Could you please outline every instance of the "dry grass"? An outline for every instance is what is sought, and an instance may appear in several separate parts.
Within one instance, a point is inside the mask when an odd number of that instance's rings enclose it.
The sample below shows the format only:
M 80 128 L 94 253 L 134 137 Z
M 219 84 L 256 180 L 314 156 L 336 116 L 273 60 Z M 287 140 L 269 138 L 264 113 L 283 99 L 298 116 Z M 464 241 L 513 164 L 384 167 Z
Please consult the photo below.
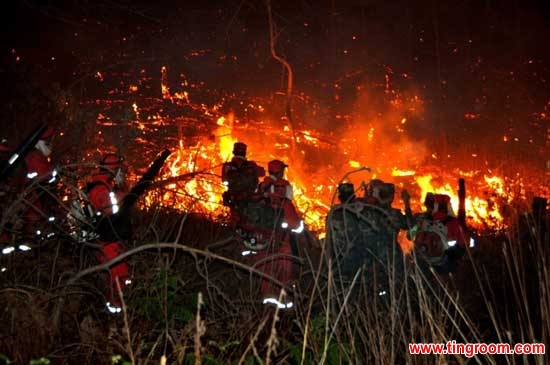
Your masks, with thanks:
M 550 333 L 548 243 L 532 232 L 537 225 L 529 215 L 518 217 L 518 222 L 506 234 L 480 237 L 477 248 L 469 252 L 454 275 L 442 276 L 419 271 L 414 264 L 400 283 L 390 280 L 394 289 L 385 301 L 372 292 L 359 273 L 351 283 L 343 283 L 331 268 L 322 244 L 301 241 L 301 279 L 298 286 L 286 289 L 297 303 L 293 311 L 281 311 L 263 307 L 257 295 L 260 273 L 240 255 L 240 248 L 231 238 L 227 228 L 201 216 L 171 211 L 165 208 L 153 207 L 136 213 L 136 240 L 129 245 L 125 258 L 132 266 L 133 285 L 123 292 L 124 310 L 121 316 L 109 316 L 104 309 L 99 277 L 108 267 L 95 265 L 92 244 L 83 246 L 62 235 L 43 243 L 41 248 L 28 252 L 20 252 L 2 258 L 2 266 L 7 268 L 0 278 L 0 303 L 5 310 L 1 313 L 0 352 L 19 365 L 44 357 L 56 364 L 112 364 L 114 354 L 133 364 L 351 364 L 545 364 L 544 355 L 509 356 L 495 355 L 461 356 L 409 355 L 408 344 L 412 342 L 445 343 L 452 340 L 459 342 L 547 343 Z

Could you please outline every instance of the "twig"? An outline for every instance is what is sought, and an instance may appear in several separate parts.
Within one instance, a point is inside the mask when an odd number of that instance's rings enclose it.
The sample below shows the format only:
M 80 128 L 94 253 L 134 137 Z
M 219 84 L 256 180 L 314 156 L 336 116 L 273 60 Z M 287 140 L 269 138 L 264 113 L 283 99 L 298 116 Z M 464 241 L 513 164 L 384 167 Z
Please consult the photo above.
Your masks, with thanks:
M 267 322 L 267 317 L 263 319 L 263 320 L 259 325 L 256 332 L 253 337 L 250 341 L 247 347 L 241 356 L 239 360 L 238 365 L 239 365 L 243 364 L 246 359 L 246 356 L 251 349 L 253 350 L 257 358 L 262 365 L 263 363 L 259 357 L 258 358 L 255 350 L 255 346 L 254 344 Z
M 118 295 L 120 299 L 122 306 L 123 317 L 124 323 L 124 331 L 126 336 L 127 344 L 126 348 L 130 357 L 132 365 L 135 365 L 136 363 L 135 355 L 132 348 L 132 342 L 130 333 L 130 329 L 127 312 L 127 307 L 123 295 L 120 284 L 119 278 L 116 276 L 115 281 Z
M 279 312 L 280 310 L 278 306 L 276 306 L 273 318 L 271 329 L 270 337 L 268 338 L 267 345 L 266 359 L 265 364 L 270 365 L 271 361 L 270 357 L 272 352 L 274 352 L 278 343 L 277 337 L 277 333 L 276 324 L 279 320 Z M 287 294 L 283 287 L 280 292 L 279 299 L 278 297 L 279 302 L 286 300 Z
M 292 150 L 296 149 L 295 148 L 296 140 L 296 128 L 295 128 L 291 111 L 291 104 L 293 89 L 293 82 L 294 76 L 292 68 L 288 61 L 284 58 L 277 54 L 275 49 L 276 39 L 279 36 L 275 34 L 275 25 L 273 20 L 271 4 L 271 0 L 266 0 L 266 5 L 268 13 L 270 48 L 272 57 L 277 61 L 282 64 L 287 72 L 287 79 L 286 102 L 286 110 L 285 114 L 289 122 L 292 138 Z
M 168 248 L 179 249 L 194 255 L 198 255 L 217 260 L 222 261 L 244 270 L 255 274 L 261 277 L 269 280 L 280 287 L 287 287 L 284 283 L 261 271 L 250 266 L 226 257 L 222 256 L 206 251 L 190 247 L 182 244 L 170 243 L 153 243 L 151 244 L 145 244 L 127 251 L 112 259 L 102 264 L 94 266 L 79 272 L 68 281 L 65 285 L 73 285 L 84 276 L 103 270 L 108 270 L 113 265 L 137 253 L 151 249 Z
M 345 309 L 346 309 L 349 298 L 360 274 L 362 271 L 360 268 L 356 273 L 349 287 L 347 294 L 346 294 L 342 308 L 338 314 L 336 319 L 333 325 L 332 331 L 331 331 L 329 336 L 325 338 L 324 347 L 322 357 L 320 363 L 321 365 L 325 363 L 327 356 L 329 344 L 333 337 L 337 327 L 339 321 Z

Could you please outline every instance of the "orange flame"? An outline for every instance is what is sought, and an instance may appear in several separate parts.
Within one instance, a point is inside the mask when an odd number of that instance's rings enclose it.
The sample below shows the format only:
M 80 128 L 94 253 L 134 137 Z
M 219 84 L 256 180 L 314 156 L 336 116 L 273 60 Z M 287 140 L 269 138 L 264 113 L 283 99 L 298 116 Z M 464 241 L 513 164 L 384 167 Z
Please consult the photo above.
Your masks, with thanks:
M 217 117 L 216 128 L 212 133 L 214 141 L 209 136 L 201 137 L 196 145 L 188 146 L 180 139 L 178 149 L 169 158 L 163 177 L 172 181 L 162 195 L 162 203 L 178 209 L 198 211 L 218 216 L 227 214 L 227 209 L 221 203 L 224 188 L 219 175 L 220 165 L 231 158 L 233 145 L 236 141 L 244 141 L 248 146 L 248 157 L 265 166 L 270 159 L 281 159 L 290 165 L 287 175 L 294 189 L 295 203 L 310 230 L 322 232 L 338 180 L 351 169 L 358 169 L 362 166 L 373 166 L 373 170 L 366 178 L 379 177 L 395 183 L 396 187 L 418 192 L 413 199 L 413 209 L 421 210 L 420 200 L 429 192 L 448 194 L 456 211 L 458 204 L 458 194 L 450 182 L 456 177 L 446 175 L 442 168 L 432 167 L 420 167 L 425 158 L 444 162 L 445 157 L 428 151 L 422 142 L 407 139 L 405 128 L 410 124 L 405 116 L 420 112 L 423 103 L 416 95 L 408 100 L 393 92 L 389 93 L 394 97 L 382 119 L 382 113 L 373 113 L 367 109 L 364 113 L 345 120 L 345 127 L 339 131 L 338 140 L 334 141 L 312 128 L 300 129 L 299 124 L 292 126 L 264 117 L 265 110 L 263 106 L 251 103 L 242 105 L 256 114 L 254 126 L 239 122 L 234 113 Z M 500 212 L 502 205 L 510 200 L 504 188 L 504 178 L 490 173 L 481 176 L 479 172 L 459 172 L 473 182 L 466 198 L 466 210 L 469 225 L 499 228 L 504 222 Z M 168 86 L 167 71 L 164 66 L 161 70 L 161 91 L 163 99 L 188 99 L 187 92 L 171 94 Z M 494 199 L 477 193 L 476 186 L 481 184 L 492 192 Z M 202 109 L 211 117 L 219 112 L 216 105 L 212 110 Z M 357 108 L 362 110 L 369 103 L 363 102 Z M 312 163 L 310 155 L 315 155 L 318 159 Z M 136 116 L 139 120 L 139 109 L 135 106 Z
M 488 201 L 477 196 L 467 195 L 465 201 L 465 205 L 466 213 L 469 218 L 469 224 L 476 226 L 489 225 L 494 229 L 502 228 L 503 222 L 503 218 L 500 212 L 501 207 L 499 203 L 494 201 Z M 445 194 L 450 196 L 452 205 L 455 212 L 458 210 L 458 192 L 447 183 L 443 185 L 437 186 L 432 186 L 432 174 L 416 177 L 416 181 L 421 190 L 421 198 L 425 197 L 428 192 L 439 194 Z M 488 187 L 492 188 L 493 193 L 501 197 L 505 198 L 505 193 L 503 189 L 503 179 L 497 176 L 484 176 L 484 180 Z

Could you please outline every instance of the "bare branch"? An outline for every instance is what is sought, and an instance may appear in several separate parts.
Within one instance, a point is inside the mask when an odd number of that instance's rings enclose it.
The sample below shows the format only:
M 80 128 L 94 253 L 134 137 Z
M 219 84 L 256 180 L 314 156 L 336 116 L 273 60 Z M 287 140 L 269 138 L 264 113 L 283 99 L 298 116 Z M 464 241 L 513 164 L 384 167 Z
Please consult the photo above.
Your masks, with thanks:
M 145 244 L 125 252 L 116 257 L 111 260 L 99 265 L 97 265 L 81 271 L 69 280 L 66 285 L 73 285 L 80 279 L 88 275 L 99 271 L 106 270 L 113 265 L 137 253 L 151 249 L 169 248 L 182 250 L 189 253 L 195 257 L 200 256 L 224 262 L 241 269 L 255 274 L 261 277 L 269 280 L 275 284 L 285 289 L 287 285 L 267 274 L 255 268 L 227 257 L 219 255 L 206 251 L 187 246 L 182 244 L 172 243 L 152 243 L 150 244 Z M 293 289 L 291 288 L 287 288 L 288 291 Z
M 270 49 L 272 57 L 283 65 L 287 73 L 286 108 L 285 114 L 289 122 L 290 127 L 292 136 L 292 150 L 294 150 L 296 141 L 295 130 L 291 110 L 291 104 L 293 89 L 293 82 L 294 76 L 292 68 L 288 61 L 282 57 L 276 52 L 275 47 L 276 39 L 278 35 L 275 34 L 275 25 L 273 20 L 271 4 L 271 0 L 266 0 L 266 4 L 268 12 L 269 29 L 270 41 Z

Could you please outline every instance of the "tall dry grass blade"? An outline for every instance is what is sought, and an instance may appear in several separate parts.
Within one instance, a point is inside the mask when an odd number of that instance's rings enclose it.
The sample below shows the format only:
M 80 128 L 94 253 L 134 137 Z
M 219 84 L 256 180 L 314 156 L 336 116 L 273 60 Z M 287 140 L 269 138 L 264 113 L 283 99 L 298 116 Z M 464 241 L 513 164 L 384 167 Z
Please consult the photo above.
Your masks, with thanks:
M 202 319 L 201 321 L 201 316 L 200 312 L 203 304 L 202 294 L 203 293 L 199 292 L 197 298 L 197 308 L 195 320 L 195 324 L 194 347 L 194 354 L 195 358 L 194 365 L 201 365 L 202 361 L 201 356 L 202 351 L 201 350 L 202 345 L 201 344 L 201 338 L 204 334 L 206 332 L 206 328 Z
M 276 306 L 274 311 L 270 335 L 266 343 L 267 347 L 265 363 L 267 365 L 271 365 L 271 353 L 275 351 L 279 343 L 277 336 L 277 332 L 276 325 L 279 320 L 279 310 L 280 312 L 279 306 Z M 286 302 L 286 298 L 287 296 L 286 291 L 282 288 L 279 295 L 278 301 L 281 303 Z
M 132 341 L 129 321 L 128 318 L 128 313 L 122 290 L 118 276 L 117 278 L 116 276 L 115 281 L 118 295 L 120 299 L 122 307 L 122 311 L 124 323 L 124 332 L 126 336 L 126 350 L 130 358 L 131 364 L 134 365 L 136 364 L 136 357 L 132 345 Z
M 331 342 L 341 317 L 346 309 L 349 299 L 356 283 L 362 270 L 360 268 L 354 276 L 346 294 L 344 301 L 338 314 L 335 320 L 329 335 L 325 337 L 323 352 L 321 359 L 319 363 L 320 365 L 324 364 L 327 358 L 328 349 L 330 342 Z M 327 313 L 326 333 L 328 333 L 329 326 L 328 315 Z
M 309 334 L 310 328 L 310 323 L 312 312 L 314 300 L 317 296 L 315 294 L 316 292 L 320 293 L 319 298 L 322 298 L 320 286 L 320 280 L 323 264 L 325 257 L 326 250 L 325 249 L 326 245 L 322 245 L 320 264 L 317 270 L 314 281 L 309 298 L 306 317 L 306 321 L 304 327 L 302 342 L 302 347 L 300 364 L 303 365 L 305 360 Z M 331 277 L 332 269 L 331 260 L 329 257 L 328 262 L 329 278 Z M 330 297 L 330 288 L 328 288 L 327 299 L 327 304 L 323 307 L 327 308 L 329 307 Z M 310 267 L 314 267 L 312 266 L 308 256 L 308 262 L 310 263 Z
M 263 360 L 258 356 L 257 351 L 255 345 L 256 340 L 257 340 L 259 335 L 267 323 L 268 317 L 265 317 L 259 325 L 245 350 L 242 354 L 239 360 L 238 365 L 242 365 L 246 360 L 249 352 L 252 351 L 254 352 L 255 358 L 259 363 L 263 365 Z

